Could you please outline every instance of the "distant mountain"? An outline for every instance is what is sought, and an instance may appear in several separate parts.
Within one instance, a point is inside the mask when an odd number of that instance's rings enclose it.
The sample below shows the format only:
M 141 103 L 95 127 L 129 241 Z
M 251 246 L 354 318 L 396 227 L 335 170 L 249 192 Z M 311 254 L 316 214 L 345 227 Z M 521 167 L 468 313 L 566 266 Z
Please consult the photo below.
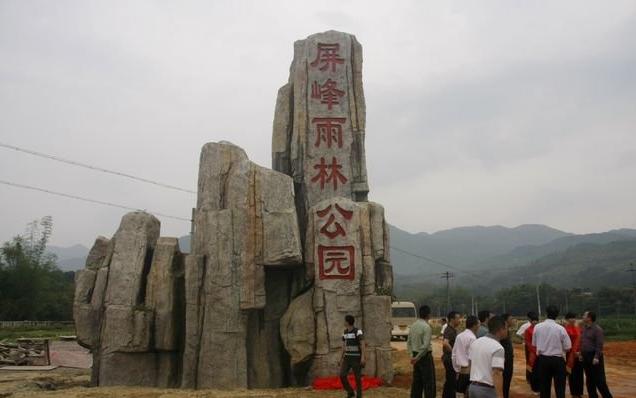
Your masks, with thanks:
M 513 268 L 515 273 L 522 275 L 517 271 L 530 264 L 549 262 L 554 268 L 559 265 L 554 263 L 558 257 L 565 261 L 571 257 L 560 257 L 574 248 L 582 252 L 579 246 L 591 244 L 596 247 L 627 240 L 636 240 L 636 229 L 618 229 L 602 233 L 578 235 L 565 232 L 543 225 L 522 225 L 514 228 L 499 226 L 478 226 L 462 227 L 431 233 L 410 233 L 390 225 L 391 241 L 391 261 L 393 265 L 396 285 L 407 282 L 412 285 L 435 282 L 430 276 L 449 269 L 435 262 L 440 262 L 469 271 L 483 271 L 484 275 L 499 274 L 507 276 L 499 282 L 504 282 L 510 279 L 507 269 Z M 47 250 L 58 257 L 58 266 L 64 270 L 75 270 L 83 268 L 89 249 L 82 245 L 76 245 L 69 247 L 50 246 Z M 190 252 L 190 235 L 179 237 L 180 250 L 185 253 Z M 432 259 L 435 263 L 403 252 L 403 251 Z M 457 283 L 462 279 L 459 271 Z M 597 254 L 590 254 L 593 258 L 597 258 Z
M 546 282 L 563 287 L 573 287 L 592 288 L 604 286 L 626 286 L 632 282 L 625 271 L 629 264 L 636 261 L 636 237 L 628 240 L 622 240 L 605 243 L 579 243 L 562 251 L 549 254 L 538 259 L 524 266 L 508 270 L 488 274 L 492 279 L 490 284 L 501 287 L 521 283 L 529 283 Z
M 445 263 L 462 268 L 472 268 L 474 264 L 487 259 L 507 253 L 520 246 L 535 245 L 543 245 L 557 239 L 573 235 L 547 226 L 531 224 L 510 228 L 499 226 L 474 226 L 457 228 L 441 231 L 431 234 L 424 233 L 412 234 L 391 225 L 391 258 L 395 274 L 412 275 L 424 272 L 433 272 L 447 269 L 442 266 L 410 255 L 403 252 L 404 251 L 434 259 L 439 262 Z
M 60 269 L 64 271 L 74 271 L 84 267 L 86 258 L 90 249 L 80 244 L 77 244 L 69 247 L 47 246 L 47 250 L 48 252 L 56 255 L 57 259 L 57 264 Z
M 541 245 L 527 245 L 518 247 L 505 254 L 486 259 L 475 263 L 473 268 L 480 269 L 498 269 L 516 267 L 522 266 L 549 254 L 562 252 L 574 246 L 585 243 L 596 244 L 605 244 L 617 241 L 636 239 L 636 230 L 628 229 L 620 229 L 607 232 L 590 234 L 572 235 L 556 239 L 548 243 Z

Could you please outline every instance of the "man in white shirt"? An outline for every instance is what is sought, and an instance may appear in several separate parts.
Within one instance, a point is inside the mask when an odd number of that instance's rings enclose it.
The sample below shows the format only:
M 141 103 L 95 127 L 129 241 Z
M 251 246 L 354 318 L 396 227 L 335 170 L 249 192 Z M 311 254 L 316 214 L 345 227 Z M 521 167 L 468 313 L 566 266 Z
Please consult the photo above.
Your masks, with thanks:
M 477 330 L 479 329 L 480 323 L 477 317 L 473 315 L 469 315 L 466 319 L 466 328 L 464 331 L 457 335 L 452 351 L 452 364 L 457 376 L 456 391 L 463 394 L 467 398 L 468 394 L 467 390 L 470 382 L 470 373 L 469 350 L 470 346 L 476 339 Z
M 503 372 L 505 360 L 505 355 L 503 346 L 498 341 L 506 337 L 508 333 L 505 322 L 500 316 L 493 316 L 488 322 L 488 334 L 475 340 L 470 346 L 469 352 L 470 368 L 470 379 L 469 394 L 470 398 L 495 398 L 503 396 Z
M 531 324 L 531 314 L 534 312 L 530 311 L 532 312 L 528 312 L 527 317 L 527 321 L 521 325 L 518 329 L 516 333 L 516 335 L 522 339 L 524 338 L 524 334 L 527 329 Z
M 551 305 L 546 308 L 547 319 L 535 326 L 532 341 L 533 346 L 535 346 L 537 351 L 537 364 L 540 387 L 540 398 L 550 398 L 552 379 L 554 379 L 554 385 L 555 393 L 557 398 L 565 398 L 566 372 L 564 354 L 571 349 L 571 341 L 564 327 L 555 322 L 559 312 L 555 306 Z
M 446 318 L 442 318 L 441 321 L 442 327 L 441 325 L 440 335 L 438 336 L 442 341 L 443 339 L 444 333 L 446 329 L 448 326 L 447 320 Z

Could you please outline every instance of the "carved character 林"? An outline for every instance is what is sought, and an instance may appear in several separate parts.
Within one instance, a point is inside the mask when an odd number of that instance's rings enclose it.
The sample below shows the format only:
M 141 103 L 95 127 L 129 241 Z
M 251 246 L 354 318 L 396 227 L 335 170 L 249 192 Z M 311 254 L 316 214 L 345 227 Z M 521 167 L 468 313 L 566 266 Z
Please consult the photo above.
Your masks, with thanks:
M 332 157 L 332 161 L 331 164 L 327 164 L 324 157 L 321 157 L 320 162 L 312 167 L 319 172 L 310 180 L 313 182 L 320 182 L 320 189 L 324 191 L 325 184 L 333 183 L 333 187 L 334 191 L 338 189 L 338 182 L 344 185 L 347 181 L 347 179 L 340 171 L 343 166 L 338 163 L 336 157 Z

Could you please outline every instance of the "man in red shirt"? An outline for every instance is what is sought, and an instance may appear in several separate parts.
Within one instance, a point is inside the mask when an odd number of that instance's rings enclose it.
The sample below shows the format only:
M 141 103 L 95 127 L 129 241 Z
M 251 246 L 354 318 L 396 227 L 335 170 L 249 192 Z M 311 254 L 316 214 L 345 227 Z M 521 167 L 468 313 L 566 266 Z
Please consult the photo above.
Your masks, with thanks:
M 568 381 L 570 392 L 573 398 L 581 398 L 583 394 L 583 366 L 580 353 L 581 341 L 581 331 L 576 319 L 576 314 L 571 312 L 565 315 L 566 323 L 565 328 L 567 333 L 570 338 L 572 345 L 571 350 L 567 353 L 566 370 L 568 374 Z
M 525 345 L 528 350 L 528 354 L 526 362 L 526 378 L 533 392 L 538 393 L 540 389 L 539 378 L 537 368 L 537 356 L 536 347 L 532 344 L 534 329 L 539 321 L 538 315 L 534 312 L 528 312 L 528 318 L 531 324 L 524 333 L 524 337 Z

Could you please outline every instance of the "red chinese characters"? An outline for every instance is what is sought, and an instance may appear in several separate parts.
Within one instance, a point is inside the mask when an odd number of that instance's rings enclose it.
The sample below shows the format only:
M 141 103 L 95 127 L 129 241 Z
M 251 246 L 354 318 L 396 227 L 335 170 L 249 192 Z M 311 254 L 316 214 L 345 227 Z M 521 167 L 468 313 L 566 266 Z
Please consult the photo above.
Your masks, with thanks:
M 353 246 L 318 246 L 319 273 L 319 279 L 340 279 L 353 280 L 355 277 L 355 254 Z
M 341 223 L 337 222 L 335 214 L 331 213 L 332 207 L 331 205 L 326 208 L 317 212 L 318 215 L 321 219 L 328 215 L 329 216 L 326 223 L 321 227 L 320 232 L 325 235 L 330 239 L 334 239 L 338 236 L 346 236 L 346 233 Z M 338 213 L 346 220 L 351 220 L 353 212 L 344 209 L 337 204 L 335 204 L 335 208 Z
M 336 71 L 336 65 L 340 64 L 344 64 L 344 59 L 340 57 L 339 52 L 339 44 L 337 43 L 334 44 L 318 43 L 317 48 L 317 53 L 316 57 L 314 61 L 310 63 L 310 66 L 315 67 L 319 67 L 319 70 L 325 71 L 331 67 L 331 71 L 334 72 Z
M 318 245 L 318 253 L 319 279 L 344 279 L 353 280 L 355 277 L 355 248 L 351 245 Z M 353 211 L 347 210 L 337 204 L 330 205 L 323 209 L 316 212 L 317 216 L 321 219 L 327 219 L 319 230 L 320 234 L 325 236 L 330 240 L 340 237 L 347 237 L 347 223 L 352 219 Z
M 332 144 L 336 144 L 341 149 L 343 145 L 343 131 L 342 126 L 345 122 L 347 118 L 327 117 L 316 117 L 312 119 L 312 124 L 315 124 L 316 128 L 316 137 L 315 146 L 320 147 L 321 143 L 324 142 L 328 148 L 332 148 Z
M 319 164 L 314 165 L 314 169 L 318 171 L 316 175 L 310 180 L 313 182 L 320 182 L 320 189 L 324 190 L 326 184 L 332 183 L 334 192 L 338 187 L 338 181 L 341 184 L 345 184 L 347 182 L 347 178 L 340 172 L 343 166 L 338 163 L 336 158 L 332 156 L 332 160 L 330 164 L 327 164 L 324 157 L 321 157 Z
M 337 82 L 330 79 L 328 79 L 322 86 L 316 81 L 313 82 L 311 92 L 311 97 L 314 99 L 319 99 L 321 103 L 327 105 L 328 110 L 332 110 L 333 104 L 340 104 L 339 99 L 344 96 L 345 92 L 337 88 Z

